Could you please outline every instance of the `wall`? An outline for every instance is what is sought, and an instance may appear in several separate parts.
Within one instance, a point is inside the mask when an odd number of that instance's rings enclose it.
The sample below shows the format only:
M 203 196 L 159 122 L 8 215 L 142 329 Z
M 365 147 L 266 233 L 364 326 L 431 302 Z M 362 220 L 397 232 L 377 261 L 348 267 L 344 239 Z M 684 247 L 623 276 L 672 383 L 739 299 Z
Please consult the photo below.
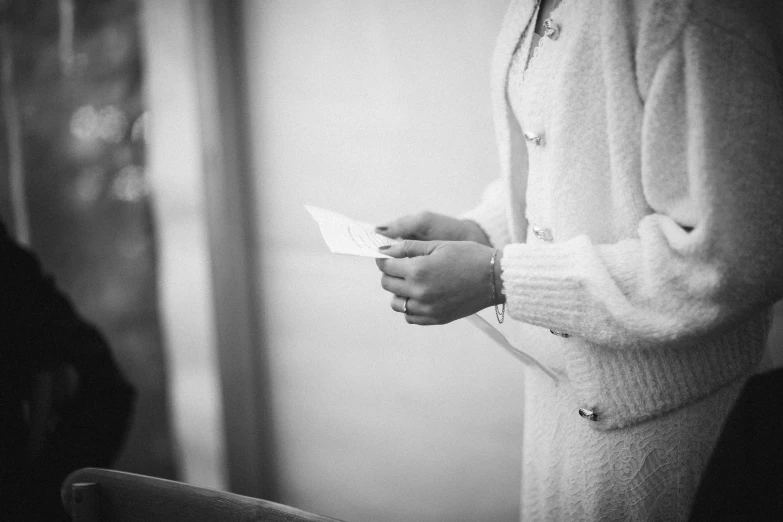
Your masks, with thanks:
M 410 326 L 391 309 L 373 260 L 331 255 L 302 204 L 322 206 L 374 224 L 423 209 L 455 214 L 475 204 L 483 186 L 496 175 L 496 160 L 488 94 L 490 54 L 506 1 L 285 1 L 245 2 L 245 23 L 252 174 L 256 182 L 258 243 L 268 370 L 271 377 L 279 500 L 309 510 L 347 520 L 517 520 L 522 392 L 520 364 L 464 323 L 426 328 Z

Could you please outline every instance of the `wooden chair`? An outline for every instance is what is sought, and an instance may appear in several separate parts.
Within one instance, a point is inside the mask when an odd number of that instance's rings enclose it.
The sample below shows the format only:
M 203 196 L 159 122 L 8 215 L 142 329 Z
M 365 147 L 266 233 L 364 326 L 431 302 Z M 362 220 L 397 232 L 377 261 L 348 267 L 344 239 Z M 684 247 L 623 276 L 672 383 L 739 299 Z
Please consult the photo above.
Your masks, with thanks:
M 70 474 L 63 483 L 61 491 L 63 505 L 70 514 L 74 522 L 157 522 L 262 522 L 336 522 L 334 519 L 313 514 L 288 506 L 268 501 L 158 478 L 98 468 L 83 468 Z

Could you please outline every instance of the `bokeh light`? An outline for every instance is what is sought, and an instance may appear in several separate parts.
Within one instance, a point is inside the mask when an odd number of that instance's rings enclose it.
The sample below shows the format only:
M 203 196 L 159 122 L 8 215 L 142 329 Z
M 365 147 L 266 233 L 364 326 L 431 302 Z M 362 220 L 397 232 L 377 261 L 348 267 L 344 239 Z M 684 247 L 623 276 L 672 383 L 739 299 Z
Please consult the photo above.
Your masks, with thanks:
M 114 105 L 106 106 L 99 110 L 91 105 L 85 105 L 78 108 L 71 117 L 70 126 L 71 133 L 77 138 L 84 141 L 94 141 L 100 139 L 108 143 L 118 143 L 122 141 L 125 135 L 128 124 L 128 120 L 123 111 Z
M 145 172 L 142 166 L 136 165 L 128 165 L 120 170 L 117 174 L 112 186 L 112 196 L 116 199 L 127 202 L 138 202 L 142 200 L 146 197 L 148 189 L 145 177 Z

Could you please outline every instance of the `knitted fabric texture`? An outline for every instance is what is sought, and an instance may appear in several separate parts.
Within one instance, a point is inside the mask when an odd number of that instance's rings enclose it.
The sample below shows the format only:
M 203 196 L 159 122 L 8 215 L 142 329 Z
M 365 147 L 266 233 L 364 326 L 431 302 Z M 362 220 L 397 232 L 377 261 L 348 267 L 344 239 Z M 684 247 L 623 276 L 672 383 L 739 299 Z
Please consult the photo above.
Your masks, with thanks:
M 576 394 L 574 407 L 588 407 L 599 414 L 592 427 L 603 431 L 632 425 L 694 402 L 751 373 L 760 362 L 769 326 L 769 308 L 783 293 L 783 89 L 772 36 L 765 28 L 765 2 L 692 0 L 562 2 L 556 13 L 562 26 L 558 40 L 546 42 L 530 66 L 541 67 L 526 77 L 520 97 L 509 104 L 506 90 L 510 60 L 516 49 L 526 57 L 536 4 L 533 0 L 512 1 L 499 38 L 493 68 L 493 101 L 502 175 L 486 192 L 480 206 L 465 216 L 480 224 L 496 247 L 503 248 L 502 275 L 509 314 L 514 320 L 571 334 L 567 339 L 552 336 L 550 348 L 566 353 L 566 374 Z M 551 229 L 555 242 L 527 241 L 529 226 Z M 522 130 L 544 137 L 540 145 L 523 143 Z M 510 105 L 522 111 L 519 124 Z

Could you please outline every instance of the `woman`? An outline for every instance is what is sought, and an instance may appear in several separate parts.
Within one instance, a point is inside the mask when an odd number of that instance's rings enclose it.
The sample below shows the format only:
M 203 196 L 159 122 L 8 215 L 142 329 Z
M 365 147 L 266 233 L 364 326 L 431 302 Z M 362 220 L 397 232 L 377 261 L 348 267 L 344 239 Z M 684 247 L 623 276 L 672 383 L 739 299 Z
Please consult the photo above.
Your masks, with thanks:
M 719 0 L 563 1 L 559 3 L 513 0 L 498 40 L 493 69 L 493 102 L 502 176 L 487 189 L 481 205 L 461 220 L 427 213 L 400 219 L 378 229 L 384 234 L 409 240 L 382 250 L 394 259 L 379 260 L 383 287 L 392 293 L 392 307 L 413 325 L 443 324 L 494 305 L 500 322 L 507 312 L 527 350 L 564 378 L 559 386 L 533 369 L 527 372 L 523 453 L 522 518 L 526 520 L 680 520 L 686 518 L 699 480 L 724 420 L 745 380 L 760 368 L 770 321 L 770 307 L 783 296 L 783 93 L 774 2 Z

